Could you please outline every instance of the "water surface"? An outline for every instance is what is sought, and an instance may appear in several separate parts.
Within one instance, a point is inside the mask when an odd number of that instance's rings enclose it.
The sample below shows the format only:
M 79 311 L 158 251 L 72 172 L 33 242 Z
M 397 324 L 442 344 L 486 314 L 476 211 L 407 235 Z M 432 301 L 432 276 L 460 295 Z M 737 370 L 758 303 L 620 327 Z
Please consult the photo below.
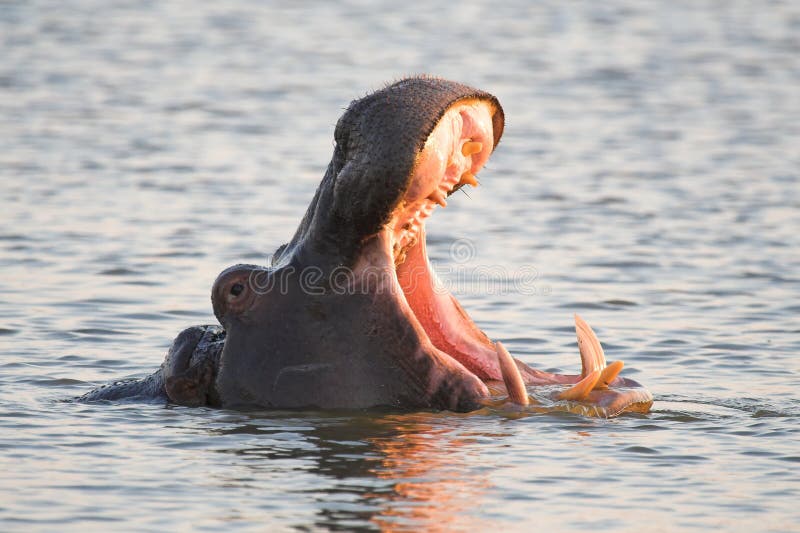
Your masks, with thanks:
M 792 2 L 539 2 L 504 2 L 502 6 L 430 3 L 416 10 L 399 3 L 306 2 L 296 7 L 237 1 L 219 4 L 183 2 L 8 2 L 0 4 L 0 495 L 2 530 L 147 530 L 484 529 L 566 531 L 798 531 L 800 478 L 800 7 Z M 429 223 L 429 253 L 476 322 L 529 365 L 572 374 L 579 366 L 571 315 L 577 311 L 595 327 L 610 359 L 623 359 L 626 374 L 649 386 L 656 398 L 652 413 L 599 421 L 568 414 L 332 412 L 241 412 L 145 404 L 87 405 L 60 401 L 117 377 L 145 375 L 157 367 L 174 335 L 189 324 L 214 323 L 208 293 L 216 273 L 234 262 L 263 262 L 295 229 L 330 158 L 333 125 L 350 100 L 407 73 L 429 72 L 475 85 L 498 95 L 507 115 L 505 135 L 476 189 L 456 198 Z M 518 273 L 527 276 L 524 288 L 507 281 Z M 474 283 L 487 270 L 492 283 Z

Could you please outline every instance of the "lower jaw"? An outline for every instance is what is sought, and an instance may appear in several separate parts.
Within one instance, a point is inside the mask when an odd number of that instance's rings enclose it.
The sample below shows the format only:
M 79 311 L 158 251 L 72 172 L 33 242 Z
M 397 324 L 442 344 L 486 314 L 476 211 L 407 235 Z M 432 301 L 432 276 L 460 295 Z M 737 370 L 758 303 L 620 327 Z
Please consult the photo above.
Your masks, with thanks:
M 413 245 L 405 250 L 405 259 L 396 267 L 396 276 L 406 301 L 427 334 L 432 344 L 455 359 L 482 380 L 501 380 L 502 376 L 497 359 L 494 343 L 481 331 L 437 277 L 427 257 L 425 228 L 419 230 L 418 240 Z
M 407 309 L 419 325 L 418 332 L 426 336 L 424 340 L 451 359 L 454 364 L 461 365 L 484 382 L 504 382 L 494 343 L 472 320 L 446 288 L 442 286 L 428 260 L 425 242 L 425 229 L 421 226 L 416 242 L 399 250 L 392 249 L 396 239 L 389 227 L 364 241 L 360 256 L 354 267 L 356 279 L 361 277 L 375 279 L 375 269 L 392 274 L 380 277 L 385 285 L 378 289 L 386 298 L 395 298 L 398 305 Z M 524 383 L 531 385 L 560 384 L 571 384 L 581 380 L 581 375 L 561 375 L 540 371 L 518 362 L 518 366 Z
M 427 257 L 425 228 L 421 225 L 416 242 L 402 250 L 403 257 L 396 266 L 395 277 L 403 298 L 435 347 L 457 361 L 484 382 L 503 382 L 504 378 L 497 356 L 495 343 L 476 325 L 456 299 L 443 285 L 436 275 Z M 518 367 L 524 382 L 530 385 L 573 384 L 581 380 L 582 375 L 560 375 L 537 370 L 518 362 Z

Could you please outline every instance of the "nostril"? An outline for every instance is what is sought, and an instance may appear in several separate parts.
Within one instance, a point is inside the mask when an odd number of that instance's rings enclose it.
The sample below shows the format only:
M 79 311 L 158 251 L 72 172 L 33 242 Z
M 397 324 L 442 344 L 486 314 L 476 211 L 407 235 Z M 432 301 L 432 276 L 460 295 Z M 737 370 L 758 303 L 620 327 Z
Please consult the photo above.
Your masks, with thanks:
M 240 295 L 244 290 L 244 286 L 242 283 L 236 282 L 238 283 L 233 284 L 230 289 L 230 293 L 235 297 Z

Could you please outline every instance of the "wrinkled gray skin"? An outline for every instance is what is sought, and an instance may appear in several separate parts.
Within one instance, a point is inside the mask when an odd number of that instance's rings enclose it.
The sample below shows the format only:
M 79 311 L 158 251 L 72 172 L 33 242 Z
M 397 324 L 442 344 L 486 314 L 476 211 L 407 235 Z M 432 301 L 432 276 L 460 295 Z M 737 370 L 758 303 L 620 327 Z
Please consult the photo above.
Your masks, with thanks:
M 179 334 L 173 342 L 161 366 L 156 372 L 145 378 L 123 380 L 104 385 L 81 396 L 78 400 L 89 401 L 133 399 L 169 401 L 189 406 L 220 405 L 214 384 L 225 339 L 225 332 L 220 326 L 195 326 L 186 329 Z
M 379 406 L 472 410 L 486 394 L 485 384 L 461 366 L 444 360 L 421 330 L 419 323 L 398 301 L 397 295 L 383 293 L 381 279 L 346 295 L 328 282 L 337 269 L 355 267 L 365 248 L 387 222 L 408 187 L 417 159 L 430 133 L 450 106 L 464 99 L 489 100 L 497 110 L 493 118 L 495 147 L 503 131 L 503 111 L 494 96 L 451 81 L 421 77 L 405 79 L 352 103 L 337 123 L 333 158 L 292 241 L 278 249 L 269 268 L 238 264 L 222 272 L 212 288 L 213 309 L 224 330 L 211 326 L 191 327 L 177 336 L 160 370 L 145 379 L 110 384 L 80 397 L 81 401 L 114 400 L 129 397 L 163 399 L 185 405 L 352 408 Z

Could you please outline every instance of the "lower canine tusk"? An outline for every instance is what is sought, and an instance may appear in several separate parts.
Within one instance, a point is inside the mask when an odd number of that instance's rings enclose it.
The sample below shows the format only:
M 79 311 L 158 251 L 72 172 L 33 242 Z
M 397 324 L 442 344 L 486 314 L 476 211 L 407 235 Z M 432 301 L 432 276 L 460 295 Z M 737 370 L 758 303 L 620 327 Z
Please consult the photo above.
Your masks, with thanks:
M 519 405 L 528 405 L 530 401 L 520 372 L 513 358 L 500 341 L 495 343 L 496 351 L 500 368 L 510 401 Z
M 589 374 L 569 389 L 559 394 L 557 398 L 563 400 L 579 401 L 584 400 L 595 387 L 601 376 L 601 370 L 596 370 L 589 373 Z
M 621 361 L 614 361 L 606 366 L 601 372 L 600 378 L 595 386 L 595 389 L 603 389 L 608 388 L 609 384 L 614 380 L 621 371 L 625 364 Z
M 584 377 L 596 370 L 603 370 L 606 366 L 606 361 L 602 347 L 596 335 L 592 329 L 579 315 L 574 314 L 576 334 L 582 363 L 582 371 L 581 375 Z

